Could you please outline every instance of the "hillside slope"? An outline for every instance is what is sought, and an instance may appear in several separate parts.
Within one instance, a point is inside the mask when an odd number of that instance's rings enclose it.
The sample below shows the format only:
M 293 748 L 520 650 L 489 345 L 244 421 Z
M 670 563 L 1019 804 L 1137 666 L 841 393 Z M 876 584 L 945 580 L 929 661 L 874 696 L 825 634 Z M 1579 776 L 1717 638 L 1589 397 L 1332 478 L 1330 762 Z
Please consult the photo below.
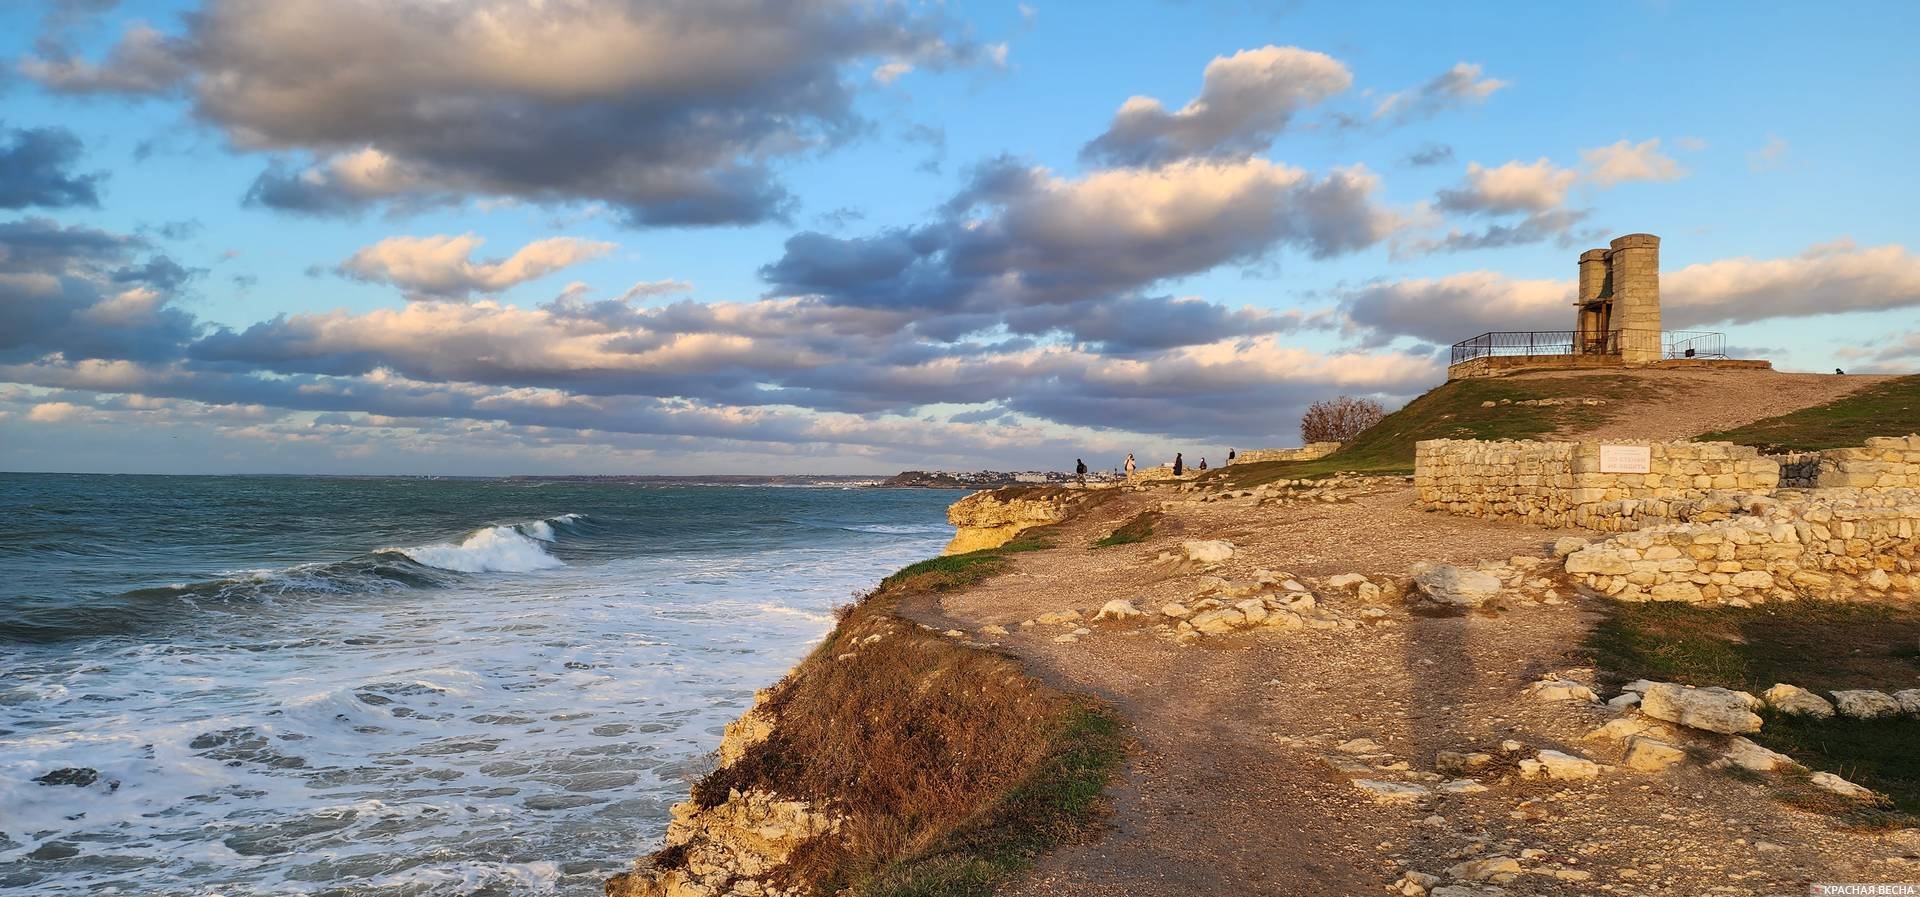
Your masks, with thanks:
M 1243 487 L 1285 478 L 1317 477 L 1337 471 L 1411 473 L 1415 442 L 1436 438 L 1519 439 L 1558 437 L 1671 440 L 1728 430 L 1838 400 L 1860 391 L 1911 378 L 1802 374 L 1762 371 L 1645 370 L 1596 373 L 1575 371 L 1535 372 L 1446 383 L 1413 400 L 1330 456 L 1313 461 L 1236 465 L 1208 474 L 1210 479 Z M 1831 437 L 1852 445 L 1892 424 L 1870 416 L 1849 418 Z

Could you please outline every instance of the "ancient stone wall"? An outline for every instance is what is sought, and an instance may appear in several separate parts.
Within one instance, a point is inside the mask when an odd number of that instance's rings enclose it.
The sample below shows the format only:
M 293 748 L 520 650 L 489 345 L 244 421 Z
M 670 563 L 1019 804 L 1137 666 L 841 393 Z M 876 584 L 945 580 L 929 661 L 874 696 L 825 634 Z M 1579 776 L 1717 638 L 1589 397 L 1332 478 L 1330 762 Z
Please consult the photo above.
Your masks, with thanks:
M 1301 461 L 1318 459 L 1332 453 L 1340 448 L 1341 442 L 1316 442 L 1297 448 L 1271 449 L 1255 449 L 1238 452 L 1236 456 L 1229 464 L 1236 464 L 1281 461 Z
M 1864 447 L 1831 449 L 1821 452 L 1814 485 L 1821 488 L 1851 488 L 1877 490 L 1920 489 L 1920 434 L 1902 437 L 1878 437 L 1866 439 Z
M 1746 513 L 1721 519 L 1655 526 L 1623 534 L 1567 555 L 1566 571 L 1587 586 L 1621 600 L 1747 605 L 1803 597 L 1830 600 L 1884 599 L 1911 600 L 1920 589 L 1920 491 L 1905 489 L 1870 490 L 1826 489 L 1805 493 L 1787 493 L 1781 501 L 1753 496 L 1729 498 Z
M 1670 518 L 1672 502 L 1701 498 L 1713 491 L 1772 493 L 1779 481 L 1779 465 L 1751 448 L 1727 443 L 1660 442 L 1618 442 L 1605 445 L 1645 446 L 1649 453 L 1646 473 L 1603 472 L 1601 442 L 1426 440 L 1416 445 L 1415 484 L 1419 507 L 1470 516 L 1521 520 L 1547 527 L 1574 526 L 1602 531 L 1625 531 Z
M 1137 483 L 1181 479 L 1175 476 L 1170 465 L 1160 465 L 1152 467 L 1139 467 L 1127 477 L 1127 483 Z

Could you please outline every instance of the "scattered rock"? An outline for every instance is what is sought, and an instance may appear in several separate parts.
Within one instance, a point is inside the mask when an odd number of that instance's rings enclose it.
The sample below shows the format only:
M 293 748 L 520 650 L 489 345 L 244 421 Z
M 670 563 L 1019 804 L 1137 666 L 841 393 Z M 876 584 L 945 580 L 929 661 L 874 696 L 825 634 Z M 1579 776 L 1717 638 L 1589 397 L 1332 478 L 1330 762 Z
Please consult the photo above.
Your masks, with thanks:
M 1717 768 L 1735 766 L 1755 772 L 1769 773 L 1798 765 L 1788 756 L 1763 747 L 1743 737 L 1735 737 L 1730 742 L 1728 751 L 1723 757 L 1711 764 Z
M 1639 693 L 1629 692 L 1625 692 L 1612 698 L 1606 702 L 1608 706 L 1621 709 L 1637 706 L 1642 698 Z
M 1868 800 L 1874 798 L 1875 793 L 1871 790 L 1828 772 L 1814 772 L 1810 777 L 1811 784 L 1843 797 L 1859 800 Z
M 1489 881 L 1504 882 L 1519 874 L 1522 870 L 1518 861 L 1512 857 L 1494 856 L 1465 862 L 1448 869 L 1448 875 L 1452 878 L 1469 881 Z
M 1835 710 L 1833 704 L 1814 692 L 1785 683 L 1776 683 L 1762 694 L 1767 704 L 1781 713 L 1826 718 L 1833 717 Z
M 1367 577 L 1358 573 L 1346 573 L 1331 577 L 1326 580 L 1326 585 L 1332 589 L 1350 589 L 1369 582 Z
M 1489 788 L 1476 779 L 1470 778 L 1463 778 L 1444 781 L 1437 786 L 1438 790 L 1451 794 L 1472 794 L 1486 792 Z
M 1235 548 L 1231 542 L 1223 540 L 1189 540 L 1181 543 L 1181 551 L 1187 561 L 1202 565 L 1210 565 L 1222 563 L 1233 557 Z
M 1233 608 L 1221 608 L 1196 613 L 1187 621 L 1195 629 L 1206 634 L 1222 634 L 1230 632 L 1246 623 L 1246 617 L 1242 612 Z
M 1458 607 L 1478 607 L 1499 594 L 1503 585 L 1498 577 L 1490 573 L 1446 565 L 1420 563 L 1412 569 L 1415 588 L 1427 599 L 1439 604 Z
M 1079 640 L 1078 636 L 1072 633 L 1063 633 L 1052 638 L 1052 642 L 1064 644 L 1071 644 L 1075 643 Z
M 1901 703 L 1891 696 L 1874 690 L 1842 690 L 1831 692 L 1835 707 L 1840 715 L 1857 719 L 1871 719 L 1899 715 L 1902 711 Z
M 1906 713 L 1913 715 L 1920 716 L 1920 687 L 1896 691 L 1892 695 Z
M 1176 602 L 1170 602 L 1160 607 L 1160 613 L 1168 617 L 1179 619 L 1183 619 L 1192 615 L 1194 611 L 1186 605 Z
M 982 635 L 995 636 L 1004 636 L 1009 634 L 1009 630 L 1005 627 L 997 624 L 990 624 L 983 627 L 980 631 Z
M 1587 685 L 1568 679 L 1548 679 L 1535 682 L 1526 689 L 1526 694 L 1534 699 L 1544 701 L 1575 701 L 1592 702 L 1597 700 L 1595 693 Z
M 1698 729 L 1726 734 L 1736 734 L 1759 731 L 1763 721 L 1752 709 L 1762 703 L 1751 695 L 1717 687 L 1698 688 L 1671 683 L 1657 683 L 1648 687 L 1643 696 L 1640 709 L 1651 717 Z
M 1038 624 L 1045 625 L 1063 624 L 1080 620 L 1082 616 L 1078 610 L 1072 609 L 1067 609 L 1043 614 L 1034 619 Z
M 1425 787 L 1411 783 L 1366 779 L 1353 779 L 1352 784 L 1378 802 L 1412 802 L 1428 795 L 1428 791 Z
M 1401 878 L 1394 883 L 1392 889 L 1403 897 L 1420 897 L 1427 894 L 1429 889 L 1439 884 L 1440 880 L 1439 876 L 1410 870 L 1404 873 Z
M 1103 620 L 1107 619 L 1124 620 L 1144 616 L 1143 612 L 1131 601 L 1127 599 L 1114 599 L 1105 603 L 1095 615 L 1094 620 Z
M 32 780 L 44 786 L 71 786 L 84 788 L 92 785 L 99 780 L 99 773 L 92 768 L 80 767 L 70 767 L 53 770 Z
M 1336 746 L 1335 749 L 1343 753 L 1360 755 L 1369 754 L 1379 754 L 1387 752 L 1383 746 L 1371 739 L 1362 737 L 1353 739 Z
M 1642 717 L 1629 715 L 1617 718 L 1591 731 L 1584 737 L 1589 740 L 1626 741 L 1637 736 L 1650 736 L 1663 740 L 1670 740 L 1675 737 L 1671 729 L 1659 722 Z
M 1442 774 L 1458 776 L 1478 770 L 1492 761 L 1492 755 L 1480 752 L 1459 752 L 1442 750 L 1435 754 L 1435 769 Z
M 1647 771 L 1662 771 L 1685 760 L 1687 755 L 1684 749 L 1671 743 L 1643 736 L 1637 736 L 1629 739 L 1624 761 L 1625 765 L 1636 770 Z
M 1600 771 L 1599 765 L 1592 760 L 1552 750 L 1541 750 L 1535 759 L 1546 776 L 1551 779 L 1573 781 L 1597 778 Z

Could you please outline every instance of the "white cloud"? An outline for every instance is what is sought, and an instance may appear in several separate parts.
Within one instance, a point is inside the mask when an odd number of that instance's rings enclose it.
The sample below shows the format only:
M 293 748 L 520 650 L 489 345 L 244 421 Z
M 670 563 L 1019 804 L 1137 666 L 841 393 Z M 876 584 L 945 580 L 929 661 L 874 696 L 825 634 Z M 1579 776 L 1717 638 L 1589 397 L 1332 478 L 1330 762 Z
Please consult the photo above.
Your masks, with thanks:
M 1543 157 L 1532 163 L 1513 161 L 1490 168 L 1473 161 L 1467 166 L 1466 181 L 1462 187 L 1442 190 L 1438 195 L 1438 206 L 1449 211 L 1484 214 L 1535 213 L 1557 209 L 1564 204 L 1567 192 L 1579 179 L 1579 172 L 1554 166 L 1547 158 Z
M 1390 94 L 1381 100 L 1374 110 L 1373 117 L 1375 121 L 1386 120 L 1401 123 L 1431 116 L 1443 110 L 1482 103 L 1494 93 L 1509 86 L 1512 82 L 1482 77 L 1483 67 L 1476 63 L 1461 62 L 1419 87 Z
M 1671 181 L 1683 177 L 1688 173 L 1675 160 L 1659 151 L 1660 139 L 1654 138 L 1635 144 L 1623 140 L 1607 146 L 1581 150 L 1582 159 L 1588 170 L 1587 178 L 1605 188 L 1629 181 Z
M 1670 326 L 1696 326 L 1720 322 L 1748 322 L 1762 319 L 1890 309 L 1920 306 L 1920 257 L 1902 245 L 1859 248 L 1850 240 L 1843 239 L 1813 246 L 1792 258 L 1765 259 L 1737 258 L 1692 265 L 1664 274 L 1662 281 L 1663 320 Z
M 1769 134 L 1764 144 L 1759 148 L 1747 154 L 1750 171 L 1762 172 L 1780 169 L 1786 165 L 1791 151 L 1789 143 L 1776 134 Z
M 420 237 L 395 236 L 362 248 L 335 269 L 346 277 L 394 285 L 406 291 L 410 298 L 460 298 L 476 292 L 496 292 L 606 254 L 615 248 L 615 244 L 568 237 L 553 237 L 529 243 L 507 258 L 476 262 L 470 257 L 485 241 L 471 233 Z
M 1200 94 L 1176 111 L 1168 112 L 1159 99 L 1134 95 L 1120 106 L 1106 132 L 1086 145 L 1082 156 L 1123 165 L 1144 165 L 1197 156 L 1244 155 L 1265 150 L 1298 112 L 1348 89 L 1353 79 L 1345 65 L 1326 54 L 1299 48 L 1268 45 L 1213 59 L 1205 68 Z

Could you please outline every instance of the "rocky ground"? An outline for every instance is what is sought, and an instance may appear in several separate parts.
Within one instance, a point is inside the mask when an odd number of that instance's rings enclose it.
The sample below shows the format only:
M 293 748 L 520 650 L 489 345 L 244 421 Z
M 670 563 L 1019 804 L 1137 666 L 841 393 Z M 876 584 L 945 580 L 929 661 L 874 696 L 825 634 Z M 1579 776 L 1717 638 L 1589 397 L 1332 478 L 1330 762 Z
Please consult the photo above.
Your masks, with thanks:
M 1634 396 L 1596 396 L 1614 403 L 1612 420 L 1597 427 L 1587 427 L 1559 435 L 1587 439 L 1632 439 L 1663 440 L 1685 438 L 1704 433 L 1731 429 L 1796 410 L 1837 400 L 1859 389 L 1894 378 L 1883 375 L 1834 375 L 1767 371 L 1733 371 L 1645 369 L 1631 374 L 1644 391 Z M 1591 372 L 1545 371 L 1513 375 L 1514 380 L 1592 376 Z
M 902 609 L 921 623 L 1009 652 L 1054 685 L 1110 700 L 1133 725 L 1140 750 L 1116 792 L 1112 829 L 1102 838 L 1047 856 L 1029 877 L 1002 892 L 1023 895 L 1349 895 L 1806 894 L 1808 881 L 1920 881 L 1920 845 L 1911 834 L 1859 835 L 1775 800 L 1765 775 L 1732 776 L 1706 762 L 1739 747 L 1729 736 L 1675 729 L 1583 695 L 1593 680 L 1575 651 L 1597 614 L 1551 561 L 1558 532 L 1413 511 L 1411 487 L 1397 479 L 1201 500 L 1169 489 L 1129 493 L 1054 527 L 1052 549 L 1019 554 L 1011 571 L 963 591 L 927 597 Z M 1147 541 L 1095 550 L 1088 547 L 1138 512 L 1164 513 Z M 1468 604 L 1497 590 L 1486 605 L 1470 610 L 1425 600 L 1411 578 L 1424 569 L 1430 590 Z M 1642 744 L 1629 767 L 1626 731 L 1648 729 L 1676 751 Z

